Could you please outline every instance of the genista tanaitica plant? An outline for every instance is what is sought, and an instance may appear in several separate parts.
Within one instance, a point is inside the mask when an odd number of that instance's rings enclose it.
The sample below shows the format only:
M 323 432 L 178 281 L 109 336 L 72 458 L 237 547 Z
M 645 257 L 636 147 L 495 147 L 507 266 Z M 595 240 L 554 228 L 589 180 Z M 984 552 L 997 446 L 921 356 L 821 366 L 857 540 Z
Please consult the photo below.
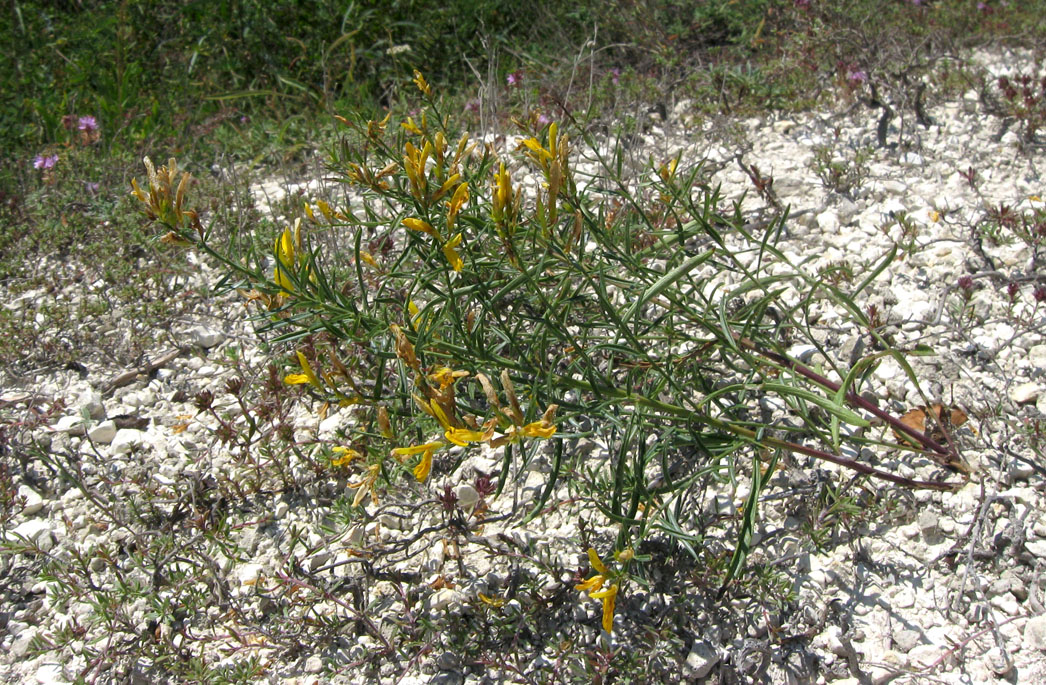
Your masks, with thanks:
M 611 548 L 587 551 L 594 574 L 576 586 L 603 603 L 603 628 L 612 631 L 615 602 L 632 582 L 642 582 L 643 542 L 655 534 L 672 536 L 690 548 L 689 524 L 703 504 L 693 484 L 705 479 L 742 484 L 740 515 L 723 520 L 737 542 L 719 577 L 723 591 L 739 578 L 751 543 L 760 499 L 771 487 L 784 454 L 799 468 L 811 458 L 912 488 L 950 490 L 963 484 L 967 468 L 949 431 L 941 439 L 907 425 L 861 394 L 878 362 L 892 358 L 918 383 L 905 357 L 929 350 L 896 348 L 880 336 L 857 300 L 895 256 L 891 251 L 864 277 L 828 280 L 793 263 L 774 246 L 787 214 L 749 223 L 738 207 L 724 213 L 718 193 L 696 183 L 699 166 L 681 158 L 654 161 L 635 179 L 622 176 L 618 149 L 602 154 L 599 142 L 558 123 L 525 125 L 517 149 L 502 153 L 454 128 L 428 83 L 416 72 L 414 82 L 425 103 L 419 114 L 397 123 L 337 117 L 346 131 L 330 158 L 330 169 L 352 202 L 305 204 L 302 216 L 274 238 L 272 251 L 258 254 L 246 240 L 220 243 L 213 228 L 189 211 L 174 163 L 149 173 L 148 190 L 134 188 L 169 243 L 190 245 L 225 265 L 224 289 L 236 289 L 252 304 L 261 329 L 292 354 L 283 383 L 304 388 L 302 395 L 323 415 L 333 407 L 355 405 L 345 444 L 317 444 L 331 468 L 348 469 L 354 507 L 374 507 L 397 482 L 429 483 L 435 471 L 449 473 L 477 449 L 499 460 L 494 497 L 537 470 L 545 481 L 519 512 L 530 519 L 541 515 L 565 487 L 618 531 Z M 797 343 L 819 346 L 810 322 L 829 309 L 872 338 L 871 351 L 846 368 L 825 355 L 819 367 L 800 363 L 786 352 Z M 896 459 L 927 460 L 942 473 L 923 481 L 904 477 L 879 462 Z M 578 173 L 578 160 L 601 173 Z

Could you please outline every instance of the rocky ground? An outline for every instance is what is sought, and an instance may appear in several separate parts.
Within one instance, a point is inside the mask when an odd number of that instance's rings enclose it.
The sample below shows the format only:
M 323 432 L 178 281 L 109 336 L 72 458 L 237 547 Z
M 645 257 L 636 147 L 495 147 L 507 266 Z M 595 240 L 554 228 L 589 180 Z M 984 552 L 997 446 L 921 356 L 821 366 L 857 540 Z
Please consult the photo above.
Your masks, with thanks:
M 995 116 L 979 91 L 925 105 L 928 121 L 900 105 L 883 130 L 880 111 L 859 104 L 796 116 L 695 124 L 684 103 L 674 103 L 632 145 L 634 157 L 707 159 L 710 180 L 755 219 L 778 202 L 792 211 L 777 247 L 807 270 L 851 269 L 856 280 L 894 247 L 899 255 L 862 295 L 899 348 L 927 344 L 936 354 L 911 359 L 922 392 L 892 359 L 875 369 L 874 395 L 898 414 L 933 402 L 960 409 L 968 420 L 953 431 L 974 474 L 957 492 L 905 491 L 869 481 L 863 487 L 875 515 L 832 528 L 818 546 L 810 543 L 809 514 L 800 506 L 837 467 L 796 459 L 784 469 L 764 503 L 752 559 L 778 565 L 795 597 L 784 607 L 754 609 L 750 601 L 688 598 L 685 587 L 654 585 L 621 600 L 615 638 L 633 647 L 644 623 L 678 632 L 659 644 L 664 670 L 680 680 L 718 682 L 1046 682 L 1046 623 L 1040 578 L 1046 565 L 1046 506 L 1041 418 L 1046 414 L 1046 290 L 1041 253 L 1013 234 L 1000 207 L 1046 233 L 1042 147 L 1022 139 L 1021 123 Z M 600 534 L 564 486 L 552 496 L 562 504 L 524 527 L 520 513 L 546 482 L 541 459 L 498 499 L 475 487 L 477 477 L 498 470 L 498 455 L 481 450 L 453 473 L 436 473 L 421 498 L 429 502 L 450 485 L 466 518 L 486 507 L 483 531 L 459 537 L 449 535 L 437 506 L 413 521 L 414 504 L 385 504 L 366 525 L 341 523 L 333 494 L 347 485 L 333 477 L 291 492 L 270 481 L 227 512 L 234 552 L 211 539 L 198 517 L 216 507 L 213 492 L 234 473 L 248 479 L 258 468 L 220 449 L 217 418 L 198 411 L 199 392 L 213 392 L 217 415 L 235 418 L 243 411 L 224 389 L 231 378 L 263 374 L 265 357 L 236 297 L 202 299 L 171 335 L 181 345 L 152 351 L 139 369 L 111 368 L 102 363 L 4 381 L 0 409 L 35 421 L 27 430 L 53 459 L 8 444 L 8 458 L 21 460 L 17 513 L 4 532 L 0 668 L 8 682 L 71 682 L 78 677 L 147 682 L 149 669 L 147 640 L 235 662 L 251 657 L 265 664 L 258 679 L 276 682 L 497 682 L 516 678 L 507 663 L 540 682 L 557 663 L 553 639 L 547 652 L 480 668 L 438 648 L 408 663 L 369 664 L 367 655 L 380 648 L 388 615 L 430 621 L 441 630 L 476 611 L 479 594 L 511 598 L 495 608 L 506 613 L 524 610 L 506 589 L 522 573 L 551 604 L 547 620 L 580 624 L 579 644 L 599 645 L 599 605 L 571 589 L 574 570 L 585 564 L 578 539 Z M 358 635 L 288 650 L 273 611 L 288 622 L 347 611 L 362 625 Z M 817 321 L 825 350 L 847 364 L 861 355 L 861 334 L 836 323 L 829 309 Z M 222 601 L 199 619 L 183 616 L 171 622 L 149 597 L 184 600 L 209 582 Z M 296 442 L 333 437 L 352 411 L 333 411 L 324 418 L 296 407 L 293 420 Z M 1027 54 L 991 54 L 972 59 L 996 75 L 1035 69 Z M 907 478 L 939 477 L 937 465 L 898 454 L 879 462 Z M 706 508 L 725 517 L 735 513 L 743 491 L 706 492 Z M 359 583 L 360 550 L 383 549 L 382 575 Z M 312 186 L 276 179 L 255 185 L 256 196 L 271 199 Z M 201 262 L 192 287 L 204 291 L 220 274 Z M 11 311 L 32 310 L 40 292 L 4 300 Z M 312 574 L 341 581 L 325 594 L 303 580 Z M 179 520 L 177 542 L 160 544 L 158 529 Z M 295 580 L 298 595 L 318 595 L 307 611 L 286 589 Z M 148 564 L 132 548 L 147 544 L 160 549 Z M 130 335 L 127 321 L 108 321 L 112 336 Z M 816 364 L 817 349 L 792 349 L 794 357 Z M 298 455 L 276 469 L 299 470 L 308 456 Z M 771 192 L 759 193 L 755 179 L 773 177 Z M 534 562 L 528 571 L 506 563 L 508 557 Z M 157 582 L 158 569 L 182 581 Z M 670 607 L 686 605 L 686 619 Z

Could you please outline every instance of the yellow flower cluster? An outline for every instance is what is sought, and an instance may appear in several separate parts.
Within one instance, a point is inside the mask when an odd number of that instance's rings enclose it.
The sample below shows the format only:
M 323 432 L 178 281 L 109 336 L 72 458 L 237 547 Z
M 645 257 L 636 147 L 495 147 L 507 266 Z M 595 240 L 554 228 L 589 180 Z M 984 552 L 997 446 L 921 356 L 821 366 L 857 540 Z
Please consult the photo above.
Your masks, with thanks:
M 167 165 L 156 169 L 148 156 L 143 160 L 148 176 L 148 193 L 142 190 L 135 179 L 131 180 L 132 194 L 145 205 L 145 212 L 150 219 L 159 221 L 172 229 L 161 240 L 166 244 L 187 245 L 193 244 L 182 232 L 187 228 L 193 228 L 202 238 L 203 230 L 196 211 L 184 208 L 185 195 L 192 176 L 184 170 L 178 178 L 179 170 L 175 158 L 170 158 Z
M 520 442 L 526 438 L 549 439 L 558 431 L 553 421 L 558 407 L 554 404 L 547 407 L 541 419 L 527 423 L 507 370 L 501 373 L 501 383 L 509 405 L 503 406 L 489 378 L 480 372 L 474 376 L 482 387 L 494 414 L 481 425 L 475 417 L 468 416 L 462 419 L 457 416 L 454 387 L 457 381 L 469 377 L 469 372 L 444 366 L 436 367 L 430 374 L 423 374 L 414 348 L 401 328 L 393 324 L 390 328 L 395 336 L 397 356 L 414 371 L 421 395 L 414 394 L 414 401 L 421 411 L 436 420 L 442 429 L 444 441 L 431 441 L 423 444 L 392 449 L 392 455 L 401 460 L 420 454 L 421 458 L 414 470 L 415 476 L 420 482 L 428 478 L 434 453 L 449 443 L 462 446 L 483 442 L 493 448 Z
M 544 147 L 537 139 L 533 137 L 523 140 L 520 146 L 527 157 L 541 169 L 546 179 L 546 193 L 543 199 L 540 193 L 537 202 L 537 212 L 545 225 L 554 225 L 558 219 L 559 193 L 572 184 L 572 177 L 569 165 L 569 155 L 568 136 L 559 134 L 557 123 L 553 122 L 549 125 L 548 136 L 548 148 Z
M 284 383 L 291 385 L 300 385 L 307 384 L 317 391 L 334 398 L 340 406 L 348 406 L 358 403 L 360 394 L 348 371 L 332 351 L 330 357 L 335 370 L 324 373 L 322 378 L 316 374 L 308 360 L 300 350 L 296 354 L 302 373 L 289 373 L 284 378 Z M 341 390 L 337 381 L 338 377 L 350 386 L 353 392 L 351 396 L 346 394 Z M 324 414 L 331 401 L 327 401 L 320 411 Z
M 590 598 L 599 600 L 603 603 L 602 626 L 607 633 L 612 633 L 616 601 L 621 583 L 621 572 L 614 573 L 604 564 L 595 549 L 589 548 L 587 552 L 591 566 L 595 574 L 574 587 L 577 590 L 588 593 Z M 627 562 L 634 557 L 633 550 L 628 549 L 615 553 L 615 558 L 620 562 Z

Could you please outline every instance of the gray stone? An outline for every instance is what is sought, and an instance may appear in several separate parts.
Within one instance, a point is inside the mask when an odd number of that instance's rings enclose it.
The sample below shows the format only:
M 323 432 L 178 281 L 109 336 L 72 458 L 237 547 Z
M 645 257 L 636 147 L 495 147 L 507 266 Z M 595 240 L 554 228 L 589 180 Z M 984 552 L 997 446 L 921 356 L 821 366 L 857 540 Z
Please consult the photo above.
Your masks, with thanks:
M 68 431 L 83 423 L 83 418 L 78 415 L 69 415 L 61 417 L 53 426 L 51 430 L 58 431 Z
M 1030 347 L 1028 351 L 1028 361 L 1036 368 L 1042 370 L 1046 370 L 1046 344 L 1041 344 Z
M 1025 626 L 1023 638 L 1023 648 L 1031 650 L 1037 650 L 1046 652 L 1046 615 L 1042 615 L 1029 618 Z
M 431 611 L 452 611 L 460 606 L 464 600 L 464 595 L 460 592 L 456 590 L 448 588 L 443 588 L 438 590 L 428 597 L 425 602 L 427 609 Z
M 695 678 L 702 678 L 706 677 L 720 660 L 720 655 L 713 645 L 706 641 L 695 642 L 686 660 L 687 667 Z
M 457 486 L 454 491 L 457 497 L 457 503 L 463 510 L 471 512 L 475 507 L 479 500 L 479 495 L 476 489 L 470 484 L 465 483 Z
M 828 210 L 821 213 L 817 216 L 817 226 L 825 233 L 835 233 L 840 227 L 840 221 L 836 212 L 832 210 Z
M 923 509 L 919 514 L 917 518 L 917 524 L 924 537 L 928 539 L 939 537 L 939 518 L 937 514 L 930 510 Z
M 82 395 L 80 400 L 81 404 L 81 410 L 86 412 L 92 419 L 97 420 L 101 419 L 105 417 L 105 410 L 101 394 L 92 390 L 86 392 Z
M 129 453 L 136 447 L 140 447 L 145 442 L 145 432 L 134 429 L 119 429 L 116 433 L 111 442 L 111 450 L 113 455 L 120 455 Z
M 118 431 L 114 421 L 110 420 L 105 420 L 95 425 L 87 431 L 87 435 L 92 442 L 99 444 L 108 444 L 112 443 Z
M 52 522 L 46 519 L 32 519 L 19 525 L 4 537 L 10 542 L 21 542 L 23 539 L 38 546 L 43 551 L 50 551 L 54 545 Z
M 34 515 L 42 510 L 44 506 L 44 501 L 40 494 L 28 486 L 23 484 L 18 487 L 18 496 L 24 500 L 22 513 L 28 516 Z
M 195 344 L 206 349 L 216 346 L 225 340 L 226 336 L 223 332 L 203 326 L 196 326 L 187 331 L 188 338 Z
M 1028 404 L 1036 402 L 1041 392 L 1041 387 L 1038 383 L 1028 382 L 1013 386 L 1009 390 L 1009 398 L 1016 404 Z
M 906 654 L 920 644 L 921 640 L 921 636 L 919 632 L 907 629 L 902 629 L 894 632 L 893 637 L 893 643 L 897 650 Z

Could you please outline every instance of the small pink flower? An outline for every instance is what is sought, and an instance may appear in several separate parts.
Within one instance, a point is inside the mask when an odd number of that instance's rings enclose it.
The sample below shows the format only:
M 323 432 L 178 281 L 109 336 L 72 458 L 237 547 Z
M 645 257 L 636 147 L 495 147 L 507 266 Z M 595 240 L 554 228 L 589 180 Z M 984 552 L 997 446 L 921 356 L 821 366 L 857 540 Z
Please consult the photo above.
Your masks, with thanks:
M 50 170 L 55 166 L 58 160 L 58 154 L 52 155 L 38 155 L 34 158 L 33 163 L 34 168 L 44 170 Z
M 510 86 L 514 86 L 520 84 L 523 78 L 522 70 L 516 70 L 516 71 L 509 73 L 506 78 L 507 84 Z
M 621 70 L 615 67 L 611 69 L 611 78 L 613 85 L 618 85 L 620 80 Z
M 551 123 L 551 119 L 543 113 L 540 113 L 537 118 L 537 123 L 542 126 L 544 126 Z
M 847 80 L 851 86 L 859 85 L 867 80 L 867 73 L 862 70 L 851 69 L 847 71 L 846 76 Z
M 95 131 L 99 128 L 97 122 L 94 116 L 87 115 L 79 117 L 78 122 L 78 129 L 85 132 L 90 133 Z

